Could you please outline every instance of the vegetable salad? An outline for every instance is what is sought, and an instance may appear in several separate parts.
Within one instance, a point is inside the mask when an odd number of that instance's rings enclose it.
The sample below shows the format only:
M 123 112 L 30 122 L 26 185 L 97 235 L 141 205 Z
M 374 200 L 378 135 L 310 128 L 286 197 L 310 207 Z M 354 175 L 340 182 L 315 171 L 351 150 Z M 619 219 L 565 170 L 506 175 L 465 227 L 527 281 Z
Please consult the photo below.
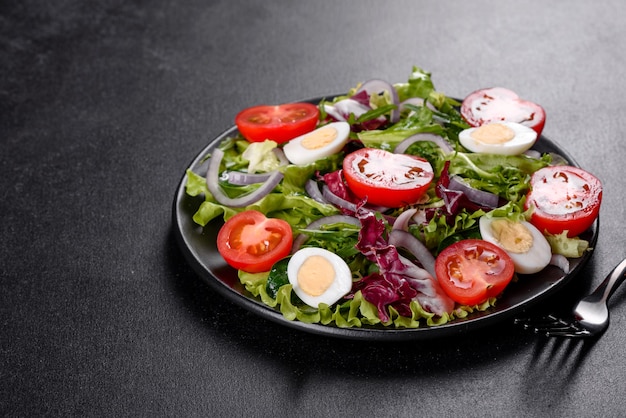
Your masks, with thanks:
M 347 94 L 315 103 L 261 106 L 245 109 L 235 118 L 239 132 L 218 144 L 209 157 L 209 170 L 205 173 L 187 172 L 186 194 L 205 197 L 192 219 L 201 226 L 219 224 L 218 249 L 227 263 L 237 269 L 239 279 L 252 296 L 279 310 L 287 319 L 343 327 L 378 326 L 404 328 L 439 325 L 493 307 L 510 281 L 525 280 L 550 265 L 568 272 L 568 258 L 582 257 L 589 244 L 578 236 L 592 224 L 598 214 L 602 190 L 600 182 L 588 172 L 568 165 L 560 155 L 541 154 L 531 149 L 540 136 L 546 119 L 542 108 L 503 88 L 477 90 L 460 102 L 436 90 L 429 73 L 415 66 L 406 82 L 393 84 L 373 79 L 352 88 Z M 549 177 L 552 196 L 541 187 Z

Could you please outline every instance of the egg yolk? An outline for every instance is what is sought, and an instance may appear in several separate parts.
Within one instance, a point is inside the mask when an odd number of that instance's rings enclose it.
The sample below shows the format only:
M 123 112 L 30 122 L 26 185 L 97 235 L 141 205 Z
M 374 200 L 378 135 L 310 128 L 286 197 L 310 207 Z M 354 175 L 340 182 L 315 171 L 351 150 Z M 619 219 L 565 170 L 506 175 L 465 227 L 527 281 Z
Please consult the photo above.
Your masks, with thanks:
M 491 224 L 491 228 L 495 239 L 497 239 L 501 246 L 508 251 L 515 253 L 525 253 L 529 251 L 533 244 L 533 238 L 532 234 L 527 227 L 520 223 L 511 221 L 507 219 L 499 219 L 493 221 Z
M 335 279 L 335 271 L 333 266 L 324 256 L 314 255 L 306 259 L 298 270 L 297 279 L 299 285 L 302 291 L 312 296 L 320 296 L 329 288 Z
M 502 124 L 493 123 L 482 125 L 477 128 L 470 134 L 473 139 L 484 144 L 501 144 L 511 141 L 515 136 L 515 132 L 510 128 Z
M 312 132 L 308 135 L 302 139 L 301 144 L 304 148 L 311 150 L 321 148 L 326 146 L 332 142 L 336 139 L 338 134 L 337 130 L 332 127 L 325 128 L 321 128 L 317 130 Z

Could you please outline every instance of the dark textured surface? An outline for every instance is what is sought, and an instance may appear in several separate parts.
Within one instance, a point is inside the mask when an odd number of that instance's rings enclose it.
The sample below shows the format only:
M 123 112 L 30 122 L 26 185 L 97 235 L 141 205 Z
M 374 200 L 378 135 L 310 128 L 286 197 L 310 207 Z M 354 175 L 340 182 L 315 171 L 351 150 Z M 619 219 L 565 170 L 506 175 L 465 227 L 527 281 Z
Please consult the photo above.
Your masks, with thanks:
M 215 294 L 187 266 L 171 235 L 171 211 L 174 192 L 186 166 L 207 141 L 229 127 L 238 109 L 261 102 L 276 103 L 340 92 L 369 77 L 404 82 L 414 64 L 431 71 L 438 90 L 459 98 L 477 88 L 502 84 L 543 105 L 549 115 L 544 134 L 568 150 L 580 165 L 597 175 L 605 184 L 599 239 L 592 260 L 577 279 L 540 309 L 564 309 L 593 287 L 625 254 L 623 173 L 625 120 L 622 115 L 626 81 L 624 5 L 621 1 L 488 2 L 246 1 L 66 1 L 4 1 L 0 7 L 0 416 L 330 416 L 456 416 L 621 416 L 625 414 L 626 308 L 622 289 L 612 299 L 612 326 L 596 344 L 545 340 L 525 333 L 507 323 L 470 334 L 427 342 L 369 343 L 324 338 L 295 331 L 260 319 Z

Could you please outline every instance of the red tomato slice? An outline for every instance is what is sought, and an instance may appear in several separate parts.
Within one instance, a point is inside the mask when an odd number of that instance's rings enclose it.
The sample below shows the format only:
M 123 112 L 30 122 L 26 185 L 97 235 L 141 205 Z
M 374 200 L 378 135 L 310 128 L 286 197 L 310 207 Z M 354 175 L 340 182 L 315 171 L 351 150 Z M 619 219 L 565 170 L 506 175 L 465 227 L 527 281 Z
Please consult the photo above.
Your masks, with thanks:
M 530 222 L 542 232 L 546 231 L 551 234 L 560 234 L 567 229 L 569 238 L 579 235 L 591 226 L 599 214 L 602 197 L 602 186 L 600 180 L 588 172 L 577 167 L 567 166 L 549 166 L 536 171 L 531 178 L 531 189 L 526 198 L 525 209 L 533 207 Z
M 539 137 L 544 127 L 546 118 L 545 110 L 539 105 L 530 101 L 520 99 L 516 93 L 510 90 L 499 87 L 493 87 L 475 91 L 468 95 L 463 101 L 460 109 L 460 113 L 469 125 L 476 127 L 486 123 L 503 121 L 516 122 L 531 128 L 536 131 Z
M 416 203 L 426 192 L 434 177 L 433 169 L 428 161 L 420 157 L 402 154 L 394 154 L 381 149 L 369 148 L 362 148 L 347 155 L 343 162 L 343 172 L 349 189 L 360 199 L 367 199 L 367 203 L 388 207 L 399 207 Z
M 508 254 L 499 247 L 489 242 L 478 239 L 465 239 L 457 242 L 445 248 L 437 257 L 435 263 L 435 271 L 439 284 L 452 300 L 460 304 L 471 306 L 485 302 L 488 298 L 498 296 L 512 279 L 514 272 L 514 263 Z
M 251 273 L 255 273 L 269 271 L 276 262 L 285 257 L 290 253 L 293 239 L 291 227 L 286 221 L 280 219 L 268 218 L 261 212 L 254 210 L 248 210 L 237 214 L 230 218 L 218 232 L 217 241 L 217 249 L 227 263 L 233 267 Z
M 284 143 L 296 137 L 311 131 L 316 127 L 319 117 L 319 109 L 315 105 L 308 103 L 289 103 L 291 104 L 271 105 L 261 105 L 248 108 L 243 110 L 236 115 L 235 122 L 242 136 L 251 142 L 260 142 L 268 139 L 273 140 L 278 143 Z

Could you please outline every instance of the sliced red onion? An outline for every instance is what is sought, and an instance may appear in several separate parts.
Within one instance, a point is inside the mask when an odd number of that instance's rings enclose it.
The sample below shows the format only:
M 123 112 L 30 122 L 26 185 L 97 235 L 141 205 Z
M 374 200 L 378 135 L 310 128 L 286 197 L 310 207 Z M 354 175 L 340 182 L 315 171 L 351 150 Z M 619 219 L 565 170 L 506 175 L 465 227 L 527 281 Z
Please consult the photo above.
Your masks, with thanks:
M 490 208 L 494 208 L 498 207 L 499 199 L 498 195 L 488 192 L 476 189 L 467 184 L 463 179 L 455 175 L 450 178 L 449 189 L 463 192 L 469 200 L 481 206 L 485 206 Z
M 428 296 L 434 296 L 437 294 L 436 290 L 433 285 L 434 280 L 433 279 L 434 277 L 425 269 L 416 265 L 414 262 L 401 255 L 398 256 L 398 257 L 407 270 L 407 275 L 412 279 L 419 281 L 419 283 L 413 281 L 412 283 L 414 288 L 420 292 Z
M 403 276 L 411 285 L 414 289 L 418 290 L 415 300 L 427 311 L 440 315 L 451 312 L 454 309 L 455 303 L 442 289 L 435 276 L 431 275 L 428 271 L 417 266 L 412 262 L 404 257 L 400 256 L 400 260 L 406 269 L 406 275 Z
M 368 204 L 366 201 L 363 207 L 371 211 L 383 213 L 390 209 L 390 208 L 385 206 Z
M 392 229 L 397 229 L 405 231 L 408 231 L 408 227 L 410 222 L 412 218 L 416 213 L 418 209 L 412 208 L 404 211 L 397 217 L 393 223 Z
M 230 198 L 222 191 L 218 184 L 220 164 L 224 155 L 223 151 L 216 147 L 210 159 L 206 179 L 207 187 L 217 202 L 225 206 L 236 207 L 244 207 L 256 202 L 268 194 L 279 184 L 283 177 L 282 173 L 278 171 L 274 171 L 260 187 L 252 192 L 243 196 L 236 198 Z
M 557 267 L 561 269 L 566 274 L 568 274 L 570 270 L 570 266 L 569 261 L 566 257 L 561 254 L 553 254 L 549 263 L 549 264 Z
M 345 116 L 335 107 L 337 106 L 325 104 L 324 109 L 327 115 L 331 116 L 334 120 L 339 121 L 345 121 L 347 120 Z
M 389 234 L 388 241 L 391 245 L 403 248 L 409 251 L 430 275 L 434 278 L 436 277 L 435 270 L 435 258 L 422 242 L 410 233 L 399 229 L 392 229 Z
M 305 185 L 305 190 L 309 196 L 319 203 L 329 204 L 329 201 L 325 198 L 320 190 L 316 181 L 312 179 L 308 179 Z
M 554 152 L 550 152 L 549 155 L 551 156 L 552 160 L 550 164 L 551 166 L 568 165 L 570 164 L 566 158 L 559 154 Z M 542 153 L 536 150 L 531 149 L 524 152 L 523 154 L 531 158 L 540 159 L 542 155 Z
M 289 164 L 289 162 L 284 153 L 283 149 L 281 148 L 273 148 L 272 151 L 278 159 L 281 167 Z
M 530 149 L 532 150 L 528 150 L 523 153 L 525 155 L 532 158 L 537 159 L 541 158 L 541 154 L 539 151 Z
M 383 80 L 377 79 L 373 79 L 363 83 L 356 92 L 356 94 L 362 91 L 366 91 L 368 95 L 379 94 L 382 92 L 389 92 L 391 97 L 392 103 L 396 105 L 395 109 L 391 111 L 390 117 L 390 121 L 394 123 L 398 121 L 400 117 L 399 100 L 398 94 L 395 88 L 389 83 Z
M 424 141 L 431 142 L 440 147 L 446 154 L 450 154 L 454 151 L 453 147 L 445 139 L 438 135 L 430 133 L 419 133 L 409 137 L 402 141 L 395 147 L 393 152 L 397 154 L 405 153 L 408 148 L 414 143 Z
M 322 190 L 322 194 L 325 199 L 332 204 L 342 209 L 346 209 L 355 213 L 357 209 L 357 205 L 342 198 L 333 193 L 326 185 L 323 185 Z
M 355 100 L 349 98 L 336 102 L 334 105 L 335 109 L 347 119 L 350 114 L 354 114 L 357 118 L 371 109 L 369 107 L 362 104 Z
M 416 213 L 411 218 L 414 223 L 419 224 L 427 224 L 429 221 L 428 212 L 433 209 L 428 209 L 420 208 L 422 209 L 418 209 Z
M 311 230 L 318 229 L 323 225 L 328 225 L 338 223 L 342 223 L 351 224 L 357 226 L 361 226 L 360 221 L 356 218 L 351 216 L 345 215 L 331 215 L 324 217 L 320 218 L 310 223 L 305 229 Z M 306 234 L 300 233 L 293 239 L 291 254 L 295 253 L 309 237 Z
M 247 185 L 259 183 L 266 181 L 270 177 L 272 173 L 262 173 L 254 174 L 237 171 L 223 172 L 220 179 L 228 182 L 234 185 Z

